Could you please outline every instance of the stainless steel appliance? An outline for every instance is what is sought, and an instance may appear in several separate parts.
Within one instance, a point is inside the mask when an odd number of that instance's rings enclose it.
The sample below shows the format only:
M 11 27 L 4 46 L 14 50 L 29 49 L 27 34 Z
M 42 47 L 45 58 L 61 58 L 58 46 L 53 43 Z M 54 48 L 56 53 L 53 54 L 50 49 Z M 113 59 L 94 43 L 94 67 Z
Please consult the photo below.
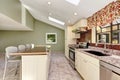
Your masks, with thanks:
M 75 48 L 69 47 L 69 60 L 70 64 L 74 69 L 75 67 Z
M 105 62 L 101 61 L 100 62 L 100 80 L 120 80 L 120 68 L 114 66 Z
M 69 46 L 69 62 L 71 66 L 75 69 L 75 49 L 86 48 L 88 48 L 88 43 L 86 42 L 82 42 L 79 44 Z

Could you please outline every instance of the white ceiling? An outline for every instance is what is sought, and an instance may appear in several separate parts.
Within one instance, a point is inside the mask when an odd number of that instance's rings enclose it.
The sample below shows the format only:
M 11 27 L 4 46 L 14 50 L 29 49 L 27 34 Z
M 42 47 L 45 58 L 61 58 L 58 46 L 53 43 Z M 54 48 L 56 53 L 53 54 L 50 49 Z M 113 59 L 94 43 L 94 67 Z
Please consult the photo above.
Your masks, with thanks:
M 59 28 L 64 29 L 65 27 L 66 26 L 75 24 L 75 22 L 76 22 L 82 18 L 86 18 L 90 16 L 99 10 L 103 8 L 108 4 L 113 1 L 117 1 L 115 0 L 81 0 L 78 6 L 76 6 L 67 2 L 64 0 L 32 0 L 33 1 L 27 0 L 20 0 L 24 5 L 30 12 L 35 19 L 39 20 L 44 22 L 55 26 Z M 50 16 L 54 18 L 58 19 L 65 22 L 65 25 L 63 26 L 55 23 L 48 20 L 49 13 L 51 13 L 51 15 Z M 51 5 L 48 5 L 48 2 L 50 1 L 51 3 Z M 74 13 L 75 11 L 78 15 L 75 16 Z

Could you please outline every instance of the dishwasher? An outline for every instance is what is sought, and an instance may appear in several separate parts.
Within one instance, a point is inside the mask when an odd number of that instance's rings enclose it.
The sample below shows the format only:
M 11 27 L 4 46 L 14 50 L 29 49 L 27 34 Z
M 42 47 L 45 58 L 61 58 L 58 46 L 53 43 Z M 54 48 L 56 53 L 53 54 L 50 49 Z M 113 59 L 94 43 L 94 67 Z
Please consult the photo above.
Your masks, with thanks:
M 114 66 L 110 64 L 103 61 L 100 61 L 100 80 L 120 80 L 120 68 Z

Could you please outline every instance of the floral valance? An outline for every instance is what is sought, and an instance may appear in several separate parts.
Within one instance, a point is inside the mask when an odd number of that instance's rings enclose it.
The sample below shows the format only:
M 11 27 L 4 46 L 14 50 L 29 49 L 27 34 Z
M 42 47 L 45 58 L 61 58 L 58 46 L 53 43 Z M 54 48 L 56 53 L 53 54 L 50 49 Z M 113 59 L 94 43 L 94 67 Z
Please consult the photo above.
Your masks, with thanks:
M 97 12 L 91 16 L 87 18 L 88 22 L 88 27 L 90 28 L 98 26 L 103 26 L 107 24 L 112 22 L 114 20 L 120 18 L 120 1 L 115 1 L 117 2 L 113 2 L 109 4 L 102 9 Z

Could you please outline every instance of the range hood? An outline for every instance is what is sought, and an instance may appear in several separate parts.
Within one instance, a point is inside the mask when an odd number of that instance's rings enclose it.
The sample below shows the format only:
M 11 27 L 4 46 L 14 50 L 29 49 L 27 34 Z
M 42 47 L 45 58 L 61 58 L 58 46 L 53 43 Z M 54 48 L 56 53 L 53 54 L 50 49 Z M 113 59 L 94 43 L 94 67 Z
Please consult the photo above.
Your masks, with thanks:
M 80 27 L 71 31 L 74 33 L 86 33 L 87 32 L 87 28 L 85 27 Z

